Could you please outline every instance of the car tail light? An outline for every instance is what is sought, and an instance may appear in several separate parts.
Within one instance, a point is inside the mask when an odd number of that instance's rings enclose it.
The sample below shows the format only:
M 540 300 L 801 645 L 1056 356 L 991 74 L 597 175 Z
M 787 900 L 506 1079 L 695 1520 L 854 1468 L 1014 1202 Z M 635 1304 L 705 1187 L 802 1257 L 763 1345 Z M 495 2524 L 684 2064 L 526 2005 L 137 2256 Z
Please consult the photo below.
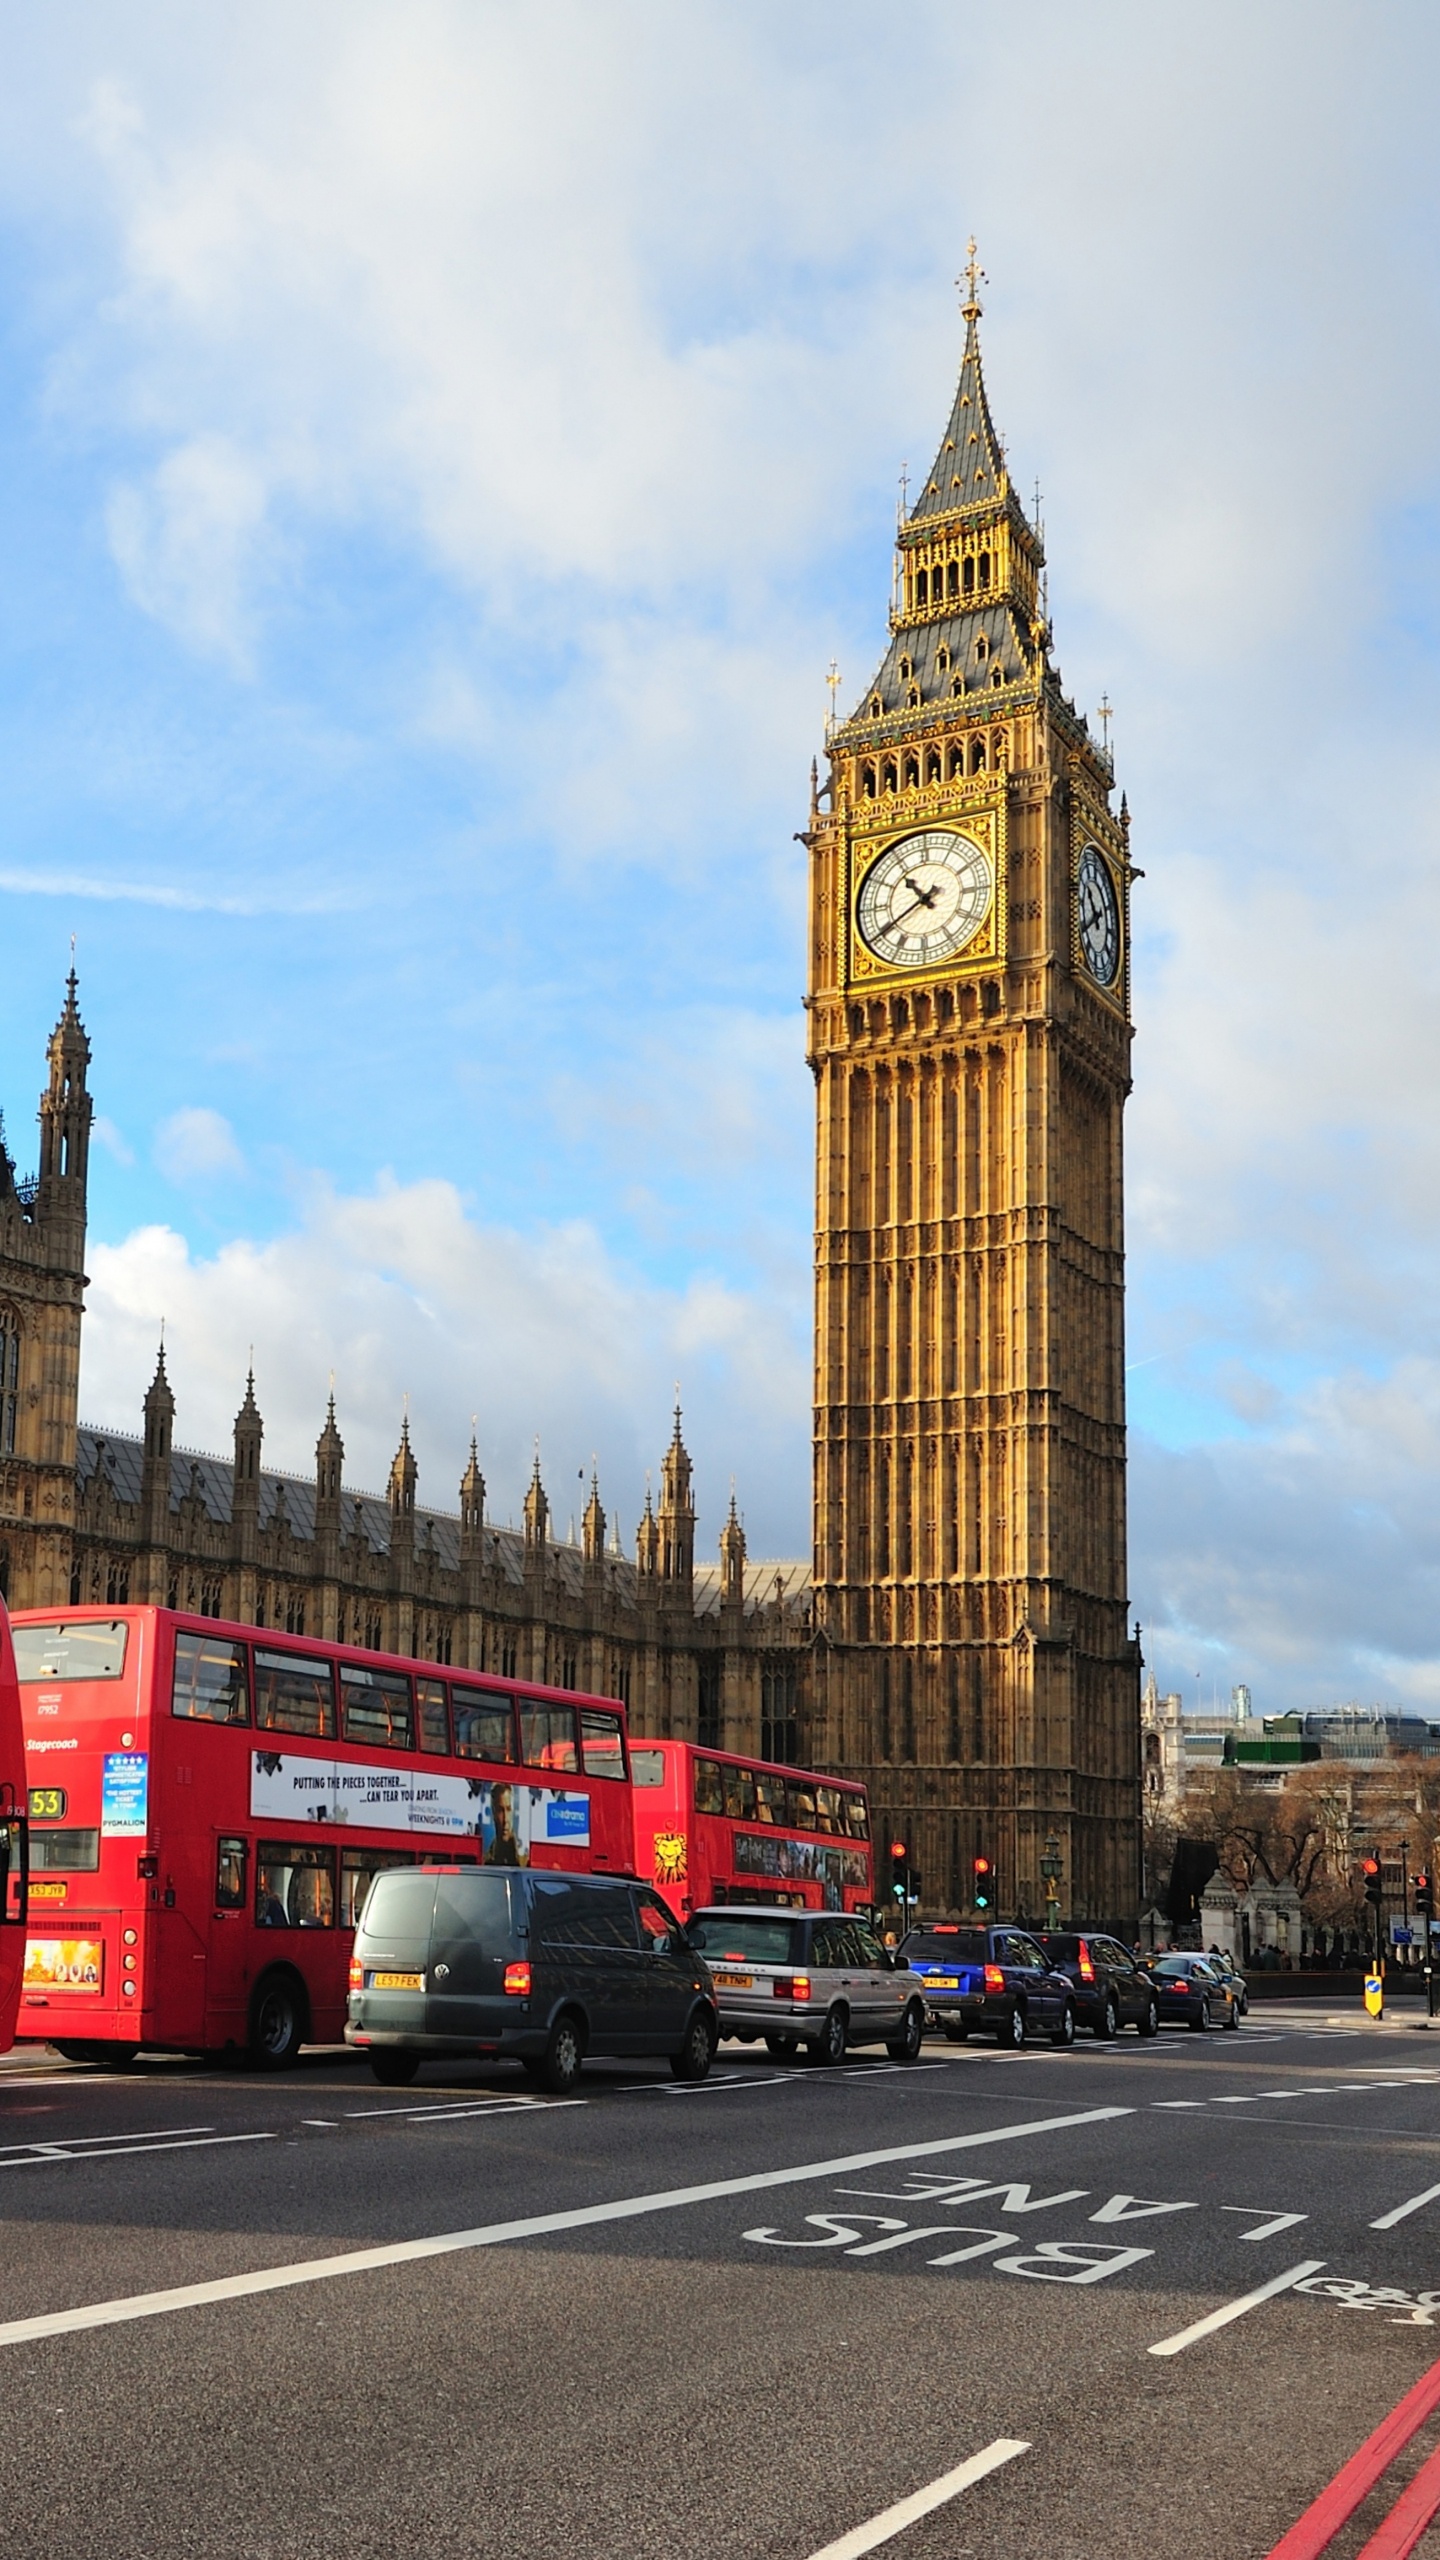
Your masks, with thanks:
M 774 1997 L 808 2003 L 811 1997 L 811 1981 L 808 1974 L 797 1974 L 792 1976 L 776 1976 L 773 1983 Z
M 1184 1977 L 1171 1977 L 1167 1986 L 1172 1992 L 1180 1996 L 1187 1996 L 1193 1987 Z
M 1093 1982 L 1095 1978 L 1095 1969 L 1087 1943 L 1082 1939 L 1079 1944 L 1078 1967 L 1081 1980 L 1087 1982 Z
M 348 1976 L 348 1988 L 353 1991 L 361 1991 L 364 1987 L 364 1967 L 359 1961 L 352 1958 L 349 1965 Z
M 999 1966 L 988 1964 L 984 1968 L 984 1985 L 986 1992 L 1002 1992 L 1005 1987 L 1004 1972 Z
M 529 1997 L 532 1985 L 532 1970 L 529 1961 L 522 1960 L 508 1963 L 504 1968 L 503 1981 L 504 1994 L 521 1997 Z

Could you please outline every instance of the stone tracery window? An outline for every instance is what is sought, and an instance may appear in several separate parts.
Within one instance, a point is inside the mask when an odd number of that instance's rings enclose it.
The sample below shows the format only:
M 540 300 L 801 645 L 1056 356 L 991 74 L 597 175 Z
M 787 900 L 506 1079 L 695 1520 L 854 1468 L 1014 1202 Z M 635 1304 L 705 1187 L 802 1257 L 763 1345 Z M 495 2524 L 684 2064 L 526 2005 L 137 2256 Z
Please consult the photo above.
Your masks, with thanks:
M 12 1454 L 16 1448 L 18 1427 L 20 1330 L 18 1314 L 12 1307 L 0 1308 L 0 1454 Z

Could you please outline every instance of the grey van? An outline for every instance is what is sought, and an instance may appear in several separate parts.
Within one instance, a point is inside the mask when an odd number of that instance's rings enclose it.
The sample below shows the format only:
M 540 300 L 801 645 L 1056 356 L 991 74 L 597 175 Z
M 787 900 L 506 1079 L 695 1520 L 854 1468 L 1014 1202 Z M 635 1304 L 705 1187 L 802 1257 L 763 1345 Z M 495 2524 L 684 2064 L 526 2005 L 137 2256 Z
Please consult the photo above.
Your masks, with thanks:
M 356 1930 L 351 1967 L 345 2042 L 368 2051 L 374 2077 L 388 2085 L 408 2083 L 426 2057 L 514 2057 L 547 2091 L 563 2095 L 573 2087 L 585 2056 L 666 2056 L 677 2080 L 700 2081 L 708 2075 L 718 2038 L 717 2004 L 707 1968 L 658 1894 L 635 1880 L 543 1871 L 457 1867 L 383 1870 L 375 1879 Z

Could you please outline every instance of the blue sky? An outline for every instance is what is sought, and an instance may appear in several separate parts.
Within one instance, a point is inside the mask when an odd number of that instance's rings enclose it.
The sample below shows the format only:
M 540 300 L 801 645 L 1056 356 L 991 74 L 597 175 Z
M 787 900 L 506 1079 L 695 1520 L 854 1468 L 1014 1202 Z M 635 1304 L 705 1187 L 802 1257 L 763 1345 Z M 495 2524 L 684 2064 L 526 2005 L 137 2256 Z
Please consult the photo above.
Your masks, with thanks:
M 0 757 L 0 1097 L 21 1160 L 72 931 L 97 1057 L 87 1418 L 132 1425 L 164 1315 L 182 1439 L 224 1448 L 252 1341 L 271 1458 L 308 1465 L 332 1368 L 355 1481 L 380 1483 L 408 1395 L 425 1499 L 452 1501 L 474 1413 L 496 1517 L 516 1509 L 536 1437 L 561 1525 L 590 1456 L 628 1539 L 681 1381 L 708 1541 L 736 1479 L 754 1552 L 807 1549 L 810 1097 L 802 1053 L 802 825 L 833 655 L 852 701 L 882 652 L 898 470 L 923 468 L 944 421 L 960 346 L 954 279 L 973 228 L 986 266 L 986 375 L 1020 486 L 1042 482 L 1059 661 L 1082 708 L 1109 694 L 1138 857 L 1136 1092 L 1129 1112 L 1132 1594 L 1160 1680 L 1204 1695 L 1244 1677 L 1265 1709 L 1338 1696 L 1440 1702 L 1436 747 L 1440 445 L 1434 13 L 1424 6 L 1035 7 L 1021 22 L 920 5 L 888 46 L 871 9 L 755 6 L 253 6 L 231 20 L 158 4 L 39 13 L 0 3 Z

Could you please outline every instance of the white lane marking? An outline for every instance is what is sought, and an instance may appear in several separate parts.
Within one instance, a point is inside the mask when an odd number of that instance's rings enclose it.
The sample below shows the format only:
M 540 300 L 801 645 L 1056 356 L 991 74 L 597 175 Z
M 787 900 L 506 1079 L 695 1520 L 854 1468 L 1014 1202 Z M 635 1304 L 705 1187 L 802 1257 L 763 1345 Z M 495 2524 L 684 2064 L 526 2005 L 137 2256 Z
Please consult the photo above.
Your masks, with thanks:
M 173 2140 L 122 2141 L 83 2151 L 70 2151 L 58 2146 L 39 2146 L 29 2154 L 0 2161 L 0 2169 L 32 2165 L 81 2165 L 92 2160 L 128 2157 L 162 2156 L 183 2149 L 278 2139 L 277 2133 L 266 2131 Z
M 127 2134 L 112 2133 L 96 2136 L 59 2137 L 56 2143 L 45 2147 L 55 2147 L 80 2155 L 88 2146 L 120 2140 L 137 2141 L 159 2140 L 214 2133 L 216 2129 L 209 2126 L 146 2128 L 138 2128 Z M 8 2144 L 0 2148 L 0 2166 L 8 2154 L 28 2154 L 42 2145 L 38 2142 Z
M 290 2262 L 231 2277 L 90 2304 L 0 2324 L 0 2346 L 109 2325 L 478 2248 L 627 2220 L 696 2204 L 857 2171 L 903 2159 L 932 2157 L 1118 2120 L 1134 2110 L 1113 2106 L 962 2135 L 861 2153 L 585 2207 L 348 2252 L 312 2261 Z
M 1148 2351 L 1152 2356 L 1171 2357 L 1243 2316 L 1266 2301 L 1292 2288 L 1321 2270 L 1326 2263 L 1321 2260 L 1306 2260 L 1205 2316 L 1178 2333 L 1151 2345 Z
M 1259 2241 L 1275 2235 L 1308 2219 L 1308 2214 L 1290 2212 L 1271 2212 L 1259 2224 L 1237 2236 L 1244 2241 Z M 1266 2209 L 1228 2205 L 1221 2208 L 1224 2212 L 1238 2214 L 1265 2213 Z
M 1257 2093 L 1219 2095 L 1210 2102 L 1219 2105 L 1248 2104 L 1257 2102 Z
M 858 2560 L 990 2474 L 1030 2449 L 1027 2441 L 1001 2438 L 950 2472 L 810 2555 L 810 2560 Z
M 1390 2229 L 1413 2213 L 1440 2196 L 1440 2185 L 1433 2185 L 1372 2222 L 1369 2227 L 1378 2230 Z
M 1153 2111 L 1170 2111 L 1187 2110 L 1203 2108 L 1205 2101 L 1170 2101 L 1166 2102 L 1152 2102 Z
M 338 2121 L 321 2119 L 300 2119 L 301 2125 L 313 2129 L 338 2129 Z
M 506 2112 L 517 2113 L 542 2111 L 549 2107 L 582 2105 L 589 2102 L 583 2099 L 544 2100 L 503 2093 L 464 2102 L 466 2106 L 483 2107 L 488 2112 Z M 433 2116 L 450 2116 L 456 2111 L 454 2103 L 437 2102 L 423 2107 L 402 2107 L 388 2106 L 347 2111 L 347 2120 L 400 2119 L 411 2122 L 422 2122 Z

